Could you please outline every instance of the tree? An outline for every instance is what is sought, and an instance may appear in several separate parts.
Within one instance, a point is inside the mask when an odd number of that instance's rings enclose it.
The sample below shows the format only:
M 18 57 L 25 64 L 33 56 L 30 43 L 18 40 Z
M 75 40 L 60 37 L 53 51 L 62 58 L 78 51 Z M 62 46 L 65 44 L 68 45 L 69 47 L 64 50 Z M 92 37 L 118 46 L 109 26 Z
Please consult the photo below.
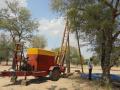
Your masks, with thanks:
M 25 7 L 22 7 L 20 6 L 18 1 L 16 0 L 13 2 L 6 2 L 7 8 L 1 9 L 0 12 L 0 28 L 5 30 L 9 32 L 13 40 L 13 42 L 21 42 L 23 40 L 29 39 L 31 37 L 32 33 L 33 32 L 37 30 L 38 26 L 38 22 L 32 19 L 31 20 L 31 15 L 29 10 Z
M 32 37 L 31 42 L 31 47 L 36 48 L 45 48 L 47 45 L 47 41 L 44 36 L 36 35 Z
M 20 45 L 22 41 L 27 40 L 33 35 L 33 31 L 34 33 L 37 29 L 39 24 L 38 23 L 38 22 L 31 18 L 31 16 L 30 12 L 27 8 L 23 7 L 20 6 L 18 0 L 13 0 L 15 1 L 9 1 L 11 2 L 6 1 L 6 5 L 7 7 L 0 10 L 0 28 L 10 33 L 10 35 L 12 38 L 12 40 L 15 47 L 17 43 L 20 43 Z M 14 50 L 14 56 L 12 66 L 13 69 L 16 69 L 15 59 L 16 61 L 18 51 Z
M 113 63 L 112 58 L 111 58 L 114 53 L 113 49 L 117 48 L 116 47 L 116 42 L 119 38 L 120 33 L 119 26 L 119 14 L 120 16 L 119 8 L 120 8 L 119 4 L 120 4 L 119 0 L 91 0 L 61 0 L 61 2 L 58 0 L 52 0 L 52 5 L 54 9 L 55 10 L 62 13 L 63 15 L 67 16 L 71 25 L 70 25 L 74 33 L 77 27 L 78 32 L 79 30 L 79 36 L 81 33 L 84 37 L 85 35 L 86 40 L 88 40 L 96 52 L 97 49 L 97 53 L 100 57 L 101 61 L 102 72 L 103 70 L 102 77 L 102 81 L 107 84 L 108 83 L 109 85 L 110 81 L 110 70 L 113 65 Z M 118 55 L 117 58 L 119 55 L 118 53 Z M 116 51 L 118 51 L 117 49 Z M 56 7 L 58 8 L 55 8 Z
M 86 7 L 86 11 L 84 12 L 82 16 L 83 16 L 84 22 L 86 22 L 86 24 L 81 24 L 83 25 L 83 29 L 89 38 L 91 42 L 91 43 L 94 47 L 99 49 L 98 55 L 99 53 L 101 60 L 101 65 L 103 72 L 102 76 L 103 82 L 106 81 L 105 83 L 109 83 L 110 81 L 110 70 L 113 65 L 111 58 L 112 55 L 111 55 L 113 52 L 113 48 L 114 50 L 116 39 L 117 41 L 118 33 L 120 32 L 118 28 L 119 27 L 118 23 L 119 21 L 115 19 L 114 15 L 113 17 L 114 11 L 115 10 L 113 10 L 108 6 L 107 6 L 105 2 L 99 2 L 99 4 L 94 4 L 96 5 Z M 114 5 L 113 7 L 115 8 Z M 108 1 L 107 3 L 109 3 Z
M 9 38 L 8 40 L 9 37 L 3 33 L 1 33 L 0 36 L 0 61 L 6 61 L 6 65 L 8 65 L 8 61 L 11 55 L 13 49 L 12 42 Z

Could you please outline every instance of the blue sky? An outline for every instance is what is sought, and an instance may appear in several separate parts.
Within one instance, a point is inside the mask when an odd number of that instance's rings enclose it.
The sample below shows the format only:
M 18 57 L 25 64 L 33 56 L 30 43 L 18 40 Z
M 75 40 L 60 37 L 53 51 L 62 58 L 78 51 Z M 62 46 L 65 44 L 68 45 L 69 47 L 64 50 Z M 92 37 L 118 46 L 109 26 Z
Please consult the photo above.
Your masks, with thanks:
M 51 20 L 57 17 L 56 13 L 52 13 L 54 12 L 50 9 L 50 0 L 28 0 L 27 2 L 27 6 L 30 10 L 32 14 L 32 17 L 35 18 L 39 19 L 39 20 L 43 19 L 41 20 L 49 20 L 47 21 Z M 60 38 L 58 37 L 51 37 L 48 33 L 41 30 L 41 32 L 39 32 L 40 34 L 45 36 L 48 42 L 48 48 L 51 48 L 58 47 L 60 43 Z M 46 22 L 48 23 L 50 22 Z M 46 26 L 47 28 L 47 25 Z M 57 39 L 54 39 L 55 38 Z
M 57 16 L 55 15 L 57 14 L 53 13 L 53 12 L 50 8 L 50 0 L 30 0 L 26 1 L 28 2 L 28 7 L 31 11 L 32 12 L 32 16 L 35 18 L 44 18 L 51 19 Z
M 36 18 L 41 21 L 42 19 L 44 23 L 43 27 L 47 26 L 46 27 L 50 26 L 49 25 L 45 25 L 45 23 L 50 23 L 55 20 L 57 23 L 57 17 L 58 17 L 57 13 L 53 12 L 50 7 L 50 0 L 28 0 L 27 2 L 27 6 L 30 10 L 32 14 L 32 17 L 35 18 Z M 51 30 L 47 31 L 49 30 L 45 31 L 44 33 L 44 30 L 41 30 L 42 28 L 41 29 L 42 25 L 41 27 L 40 25 L 40 32 L 38 32 L 42 35 L 44 35 L 48 42 L 48 44 L 47 48 L 52 49 L 50 48 L 55 48 L 60 46 L 61 40 L 62 36 L 61 38 L 62 35 L 56 35 L 52 36 L 52 33 L 51 35 L 49 31 Z M 54 30 L 58 28 L 53 28 L 55 27 L 51 28 L 51 29 L 55 29 L 53 30 L 56 31 Z M 64 29 L 60 31 L 62 31 L 65 29 L 63 28 L 61 29 Z M 64 25 L 63 26 L 64 28 Z M 48 31 L 48 34 L 47 32 Z

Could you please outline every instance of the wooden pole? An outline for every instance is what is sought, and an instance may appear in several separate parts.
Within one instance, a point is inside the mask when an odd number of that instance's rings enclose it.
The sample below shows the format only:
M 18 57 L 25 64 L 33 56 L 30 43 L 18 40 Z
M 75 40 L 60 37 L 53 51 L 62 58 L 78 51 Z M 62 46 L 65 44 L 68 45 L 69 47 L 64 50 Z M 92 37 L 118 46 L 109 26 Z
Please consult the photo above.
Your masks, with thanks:
M 82 73 L 84 73 L 83 66 L 83 62 L 81 52 L 80 48 L 80 44 L 79 39 L 78 30 L 76 28 L 76 34 L 78 47 L 79 51 L 80 61 L 81 65 Z
M 67 73 L 70 73 L 70 48 L 69 39 L 69 35 L 68 35 L 67 48 L 68 48 L 67 53 L 66 66 L 67 64 Z

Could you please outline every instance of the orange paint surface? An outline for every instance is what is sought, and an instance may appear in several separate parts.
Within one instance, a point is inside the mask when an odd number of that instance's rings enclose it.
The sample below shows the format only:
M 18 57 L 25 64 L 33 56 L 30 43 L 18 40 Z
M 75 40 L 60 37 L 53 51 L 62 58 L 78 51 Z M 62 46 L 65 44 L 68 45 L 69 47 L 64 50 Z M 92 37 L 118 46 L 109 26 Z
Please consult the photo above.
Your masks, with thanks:
M 28 51 L 27 56 L 29 57 L 28 61 L 29 65 L 32 65 L 30 66 L 34 69 L 32 70 L 39 71 L 45 71 L 49 70 L 50 66 L 52 66 L 56 65 L 55 60 L 55 54 L 56 56 L 55 52 L 48 51 L 36 48 L 30 48 Z

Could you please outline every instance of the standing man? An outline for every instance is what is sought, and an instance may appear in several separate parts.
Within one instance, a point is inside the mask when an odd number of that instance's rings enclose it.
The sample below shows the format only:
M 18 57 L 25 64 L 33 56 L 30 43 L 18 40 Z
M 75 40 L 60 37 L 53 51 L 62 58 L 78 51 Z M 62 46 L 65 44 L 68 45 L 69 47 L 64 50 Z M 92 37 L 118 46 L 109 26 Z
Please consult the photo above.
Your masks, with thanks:
M 92 59 L 91 57 L 89 62 L 88 62 L 89 74 L 89 80 L 93 79 L 92 78 L 92 72 L 93 66 Z

